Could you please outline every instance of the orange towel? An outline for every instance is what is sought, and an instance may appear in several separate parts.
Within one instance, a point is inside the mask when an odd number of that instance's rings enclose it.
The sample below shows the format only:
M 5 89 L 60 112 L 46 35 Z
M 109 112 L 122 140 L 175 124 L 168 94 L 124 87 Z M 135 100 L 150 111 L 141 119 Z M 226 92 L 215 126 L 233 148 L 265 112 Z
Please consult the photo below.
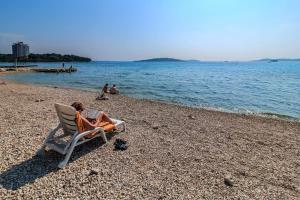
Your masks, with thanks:
M 75 121 L 77 128 L 80 133 L 84 132 L 86 130 L 84 126 L 84 124 L 81 117 L 80 113 L 77 111 L 75 115 Z
M 77 128 L 80 133 L 90 130 L 91 129 L 86 128 L 86 127 L 83 120 L 82 120 L 81 116 L 79 112 L 76 112 L 75 122 L 77 126 Z M 110 122 L 106 121 L 101 121 L 99 127 L 102 127 L 103 128 L 105 132 L 109 132 L 113 130 L 114 128 L 115 130 L 115 125 Z M 91 138 L 97 134 L 97 132 L 92 132 L 92 133 L 86 136 L 86 138 Z

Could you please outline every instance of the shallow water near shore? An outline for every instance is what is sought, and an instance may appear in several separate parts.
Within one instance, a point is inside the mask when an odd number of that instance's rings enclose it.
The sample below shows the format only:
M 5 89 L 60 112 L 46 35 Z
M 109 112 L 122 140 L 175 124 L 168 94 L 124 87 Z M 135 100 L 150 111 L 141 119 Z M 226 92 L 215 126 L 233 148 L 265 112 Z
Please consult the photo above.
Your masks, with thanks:
M 197 62 L 193 61 L 185 62 L 110 62 L 98 61 L 100 62 L 78 63 L 65 63 L 66 68 L 72 65 L 79 70 L 75 73 L 63 73 L 59 74 L 45 73 L 21 73 L 4 75 L 3 78 L 25 83 L 48 85 L 77 88 L 95 91 L 99 90 L 104 83 L 116 84 L 124 95 L 140 98 L 159 100 L 196 107 L 201 107 L 226 111 L 253 114 L 259 114 L 284 118 L 296 118 L 300 119 L 300 62 L 296 61 L 291 61 L 269 62 L 264 61 L 248 62 Z M 42 67 L 59 67 L 62 63 L 35 63 Z

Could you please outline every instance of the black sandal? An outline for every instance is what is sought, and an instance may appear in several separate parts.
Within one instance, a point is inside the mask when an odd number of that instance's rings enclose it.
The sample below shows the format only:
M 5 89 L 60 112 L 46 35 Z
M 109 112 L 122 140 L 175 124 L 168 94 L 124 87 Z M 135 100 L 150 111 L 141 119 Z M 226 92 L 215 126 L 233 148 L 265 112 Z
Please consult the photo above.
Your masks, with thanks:
M 125 141 L 121 139 L 116 139 L 115 143 L 114 141 L 115 150 L 119 150 L 123 151 L 127 149 L 128 148 L 127 141 Z

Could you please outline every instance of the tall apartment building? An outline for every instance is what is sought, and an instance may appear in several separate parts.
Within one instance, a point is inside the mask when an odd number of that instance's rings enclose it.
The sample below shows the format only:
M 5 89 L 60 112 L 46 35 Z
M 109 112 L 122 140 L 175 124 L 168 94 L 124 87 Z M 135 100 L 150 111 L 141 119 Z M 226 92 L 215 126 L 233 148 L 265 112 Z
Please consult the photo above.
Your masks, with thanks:
M 20 57 L 27 57 L 29 54 L 29 47 L 28 45 L 23 43 L 24 42 L 16 42 L 18 43 L 14 43 L 12 46 L 12 54 L 15 58 Z

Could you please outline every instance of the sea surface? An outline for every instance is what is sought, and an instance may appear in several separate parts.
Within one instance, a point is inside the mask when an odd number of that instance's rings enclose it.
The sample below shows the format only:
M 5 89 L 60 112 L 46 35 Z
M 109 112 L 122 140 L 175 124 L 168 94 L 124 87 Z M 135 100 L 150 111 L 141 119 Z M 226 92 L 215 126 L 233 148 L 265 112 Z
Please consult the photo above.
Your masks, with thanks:
M 260 114 L 288 118 L 296 118 L 300 119 L 300 61 L 286 61 L 272 62 L 264 61 L 242 62 L 200 62 L 196 61 L 180 62 L 116 62 L 96 61 L 98 62 L 80 63 L 65 63 L 66 68 L 71 65 L 79 70 L 74 73 L 22 73 L 7 75 L 3 78 L 14 80 L 19 82 L 55 86 L 60 86 L 72 88 L 78 88 L 87 90 L 98 91 L 105 83 L 116 84 L 122 94 L 133 97 L 158 100 L 186 105 L 196 107 L 201 107 L 220 110 L 230 112 L 235 112 L 251 114 Z M 37 64 L 41 67 L 56 67 L 61 66 L 61 63 L 26 63 L 29 64 Z M 0 65 L 4 65 L 8 63 L 0 63 Z

